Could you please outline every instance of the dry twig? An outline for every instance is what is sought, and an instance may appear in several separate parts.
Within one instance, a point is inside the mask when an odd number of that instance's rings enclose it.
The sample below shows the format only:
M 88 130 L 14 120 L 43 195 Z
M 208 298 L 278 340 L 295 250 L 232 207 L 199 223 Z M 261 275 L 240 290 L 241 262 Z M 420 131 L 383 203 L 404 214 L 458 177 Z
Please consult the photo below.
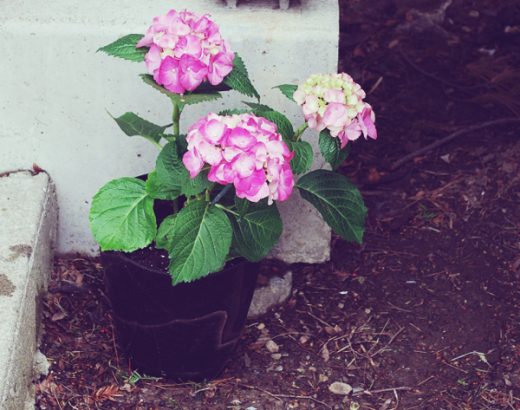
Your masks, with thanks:
M 492 126 L 514 123 L 520 123 L 520 118 L 505 118 L 501 119 L 489 121 L 464 128 L 457 131 L 428 145 L 409 154 L 394 162 L 390 168 L 392 171 L 398 168 L 407 162 L 413 159 L 418 156 L 430 151 L 447 143 L 451 141 L 461 135 L 484 128 Z

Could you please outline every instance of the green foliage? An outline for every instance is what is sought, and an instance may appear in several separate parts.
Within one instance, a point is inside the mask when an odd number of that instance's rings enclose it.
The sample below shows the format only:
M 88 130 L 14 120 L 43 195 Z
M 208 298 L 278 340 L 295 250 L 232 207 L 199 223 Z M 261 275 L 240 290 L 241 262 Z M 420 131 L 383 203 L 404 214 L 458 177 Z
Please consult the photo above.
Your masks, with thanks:
M 279 213 L 275 205 L 268 206 L 266 199 L 257 203 L 252 203 L 246 200 L 236 198 L 236 205 L 239 215 L 232 213 L 228 213 L 233 229 L 233 247 L 234 251 L 251 261 L 259 261 L 265 257 L 278 240 L 282 232 L 283 226 Z
M 171 261 L 169 267 L 173 284 L 184 282 L 190 282 L 205 276 L 222 268 L 224 264 L 230 248 L 232 237 L 232 230 L 230 222 L 225 213 L 220 209 L 205 201 L 197 200 L 191 202 L 180 211 L 172 224 L 170 224 L 171 240 L 163 242 L 171 245 L 169 252 Z
M 346 159 L 350 151 L 350 147 L 348 144 L 345 148 L 341 149 L 341 144 L 339 138 L 331 137 L 329 130 L 322 130 L 319 135 L 319 144 L 320 150 L 324 158 L 331 166 L 333 170 L 337 169 Z
M 206 172 L 201 172 L 196 178 L 192 179 L 184 165 L 176 142 L 169 142 L 164 146 L 157 159 L 155 171 L 149 174 L 146 188 L 148 192 L 153 198 L 171 200 L 175 199 L 182 194 L 190 196 L 198 194 L 211 187 L 212 183 L 208 181 Z
M 163 249 L 169 251 L 173 249 L 173 234 L 175 223 L 178 214 L 172 214 L 163 220 L 163 221 L 159 227 L 157 234 L 156 240 L 156 244 L 157 248 Z
M 343 176 L 328 170 L 316 170 L 301 177 L 296 184 L 299 189 L 301 196 L 315 206 L 329 226 L 339 235 L 346 240 L 361 243 L 363 238 L 364 230 L 364 223 L 367 211 L 364 205 L 362 197 L 358 189 Z
M 129 252 L 142 248 L 150 244 L 154 239 L 157 231 L 155 215 L 153 209 L 153 200 L 145 190 L 145 183 L 139 179 L 126 177 L 110 181 L 100 189 L 93 199 L 89 217 L 92 232 L 102 251 L 111 250 Z
M 170 98 L 172 102 L 180 106 L 191 105 L 204 102 L 212 101 L 223 97 L 219 92 L 215 91 L 199 92 L 196 90 L 193 92 L 188 92 L 183 95 L 170 92 L 162 86 L 156 83 L 152 76 L 148 74 L 141 74 L 140 76 L 144 82 Z
M 144 62 L 145 55 L 148 51 L 147 47 L 136 48 L 136 45 L 143 36 L 142 34 L 129 34 L 105 46 L 98 49 L 97 51 L 101 51 L 111 56 L 112 56 L 136 62 Z
M 148 174 L 145 186 L 146 191 L 150 197 L 155 199 L 168 200 L 173 200 L 177 198 L 181 193 L 181 188 L 177 181 L 169 179 L 162 174 L 160 178 L 156 170 L 154 170 Z
M 225 116 L 238 115 L 242 114 L 249 113 L 252 111 L 248 109 L 226 109 L 219 112 L 218 115 Z
M 152 123 L 131 112 L 128 112 L 117 118 L 112 117 L 116 122 L 122 131 L 128 136 L 140 136 L 156 144 L 160 141 L 167 126 L 160 126 Z
M 287 98 L 294 102 L 294 100 L 293 96 L 298 87 L 297 85 L 289 84 L 283 84 L 275 87 L 273 88 L 278 88 Z
M 258 100 L 260 100 L 260 96 L 255 88 L 249 79 L 248 72 L 242 59 L 235 51 L 235 55 L 233 63 L 233 70 L 225 77 L 223 82 L 230 87 L 240 93 L 250 97 L 254 97 Z
M 312 146 L 307 142 L 299 140 L 301 141 L 287 141 L 290 150 L 296 152 L 291 162 L 291 166 L 293 173 L 298 174 L 302 174 L 306 172 L 311 168 L 313 161 L 314 156 Z

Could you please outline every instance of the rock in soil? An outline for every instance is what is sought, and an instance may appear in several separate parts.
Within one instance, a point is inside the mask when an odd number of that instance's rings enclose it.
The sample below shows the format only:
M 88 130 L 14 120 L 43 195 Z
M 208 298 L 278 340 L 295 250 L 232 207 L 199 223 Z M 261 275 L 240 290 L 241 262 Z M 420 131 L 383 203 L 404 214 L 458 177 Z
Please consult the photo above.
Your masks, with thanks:
M 352 387 L 349 384 L 341 382 L 333 382 L 329 387 L 329 391 L 335 394 L 340 395 L 344 395 L 344 396 L 348 395 L 352 391 Z

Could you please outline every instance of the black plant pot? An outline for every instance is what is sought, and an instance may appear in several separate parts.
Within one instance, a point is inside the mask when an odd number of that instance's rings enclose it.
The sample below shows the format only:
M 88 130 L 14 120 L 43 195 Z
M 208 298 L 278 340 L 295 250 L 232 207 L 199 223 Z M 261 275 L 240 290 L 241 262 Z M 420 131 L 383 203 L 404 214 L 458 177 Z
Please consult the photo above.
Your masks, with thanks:
M 234 352 L 244 327 L 258 275 L 257 265 L 242 259 L 237 259 L 227 263 L 223 270 L 193 282 L 172 286 L 170 276 L 166 270 L 147 267 L 129 254 L 118 252 L 103 252 L 100 257 L 105 271 L 105 283 L 106 293 L 111 304 L 118 343 L 124 353 L 131 361 L 132 366 L 149 375 L 164 376 L 177 380 L 201 381 L 218 377 Z M 164 219 L 160 209 L 156 209 L 158 220 Z

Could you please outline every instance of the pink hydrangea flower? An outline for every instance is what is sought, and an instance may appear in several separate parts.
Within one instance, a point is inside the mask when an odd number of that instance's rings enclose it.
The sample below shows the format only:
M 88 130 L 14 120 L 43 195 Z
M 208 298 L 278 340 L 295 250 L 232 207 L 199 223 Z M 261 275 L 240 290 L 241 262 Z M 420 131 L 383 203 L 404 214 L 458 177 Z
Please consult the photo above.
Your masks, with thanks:
M 208 179 L 223 185 L 233 184 L 238 197 L 254 202 L 267 198 L 270 205 L 274 200 L 283 201 L 289 199 L 294 186 L 294 178 L 290 165 L 290 161 L 294 155 L 283 141 L 281 136 L 277 131 L 276 125 L 264 118 L 248 114 L 221 116 L 211 113 L 190 127 L 187 137 L 188 150 L 183 157 L 183 162 L 192 178 L 196 177 L 201 171 L 205 164 L 210 165 Z
M 145 57 L 146 67 L 156 82 L 172 92 L 180 94 L 195 90 L 202 82 L 207 81 L 213 85 L 219 85 L 232 70 L 234 55 L 229 45 L 222 37 L 218 26 L 206 15 L 200 16 L 188 11 L 177 12 L 171 9 L 167 14 L 155 17 L 142 39 L 137 43 L 137 47 L 150 47 Z
M 359 84 L 355 83 L 350 75 L 343 73 L 326 75 L 320 74 L 313 75 L 296 89 L 293 98 L 301 107 L 308 126 L 319 131 L 328 129 L 332 136 L 340 139 L 342 149 L 350 141 L 354 141 L 362 135 L 366 138 L 377 139 L 377 131 L 375 127 L 375 115 L 371 106 L 362 100 L 367 96 Z

